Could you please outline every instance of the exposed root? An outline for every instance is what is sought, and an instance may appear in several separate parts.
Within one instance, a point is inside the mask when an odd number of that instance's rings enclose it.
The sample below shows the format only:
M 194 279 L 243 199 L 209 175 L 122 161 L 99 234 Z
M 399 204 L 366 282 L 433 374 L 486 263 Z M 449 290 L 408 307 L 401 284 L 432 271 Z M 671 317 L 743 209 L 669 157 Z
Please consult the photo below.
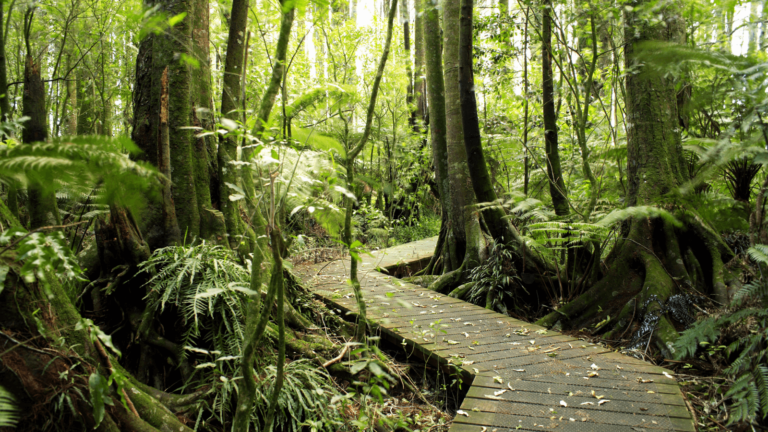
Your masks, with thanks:
M 593 333 L 603 333 L 608 341 L 620 338 L 631 330 L 634 345 L 639 346 L 638 339 L 642 336 L 646 350 L 652 342 L 665 356 L 672 356 L 672 344 L 686 324 L 686 305 L 679 305 L 679 294 L 698 296 L 709 293 L 719 300 L 727 300 L 723 260 L 723 255 L 731 253 L 714 231 L 691 212 L 681 212 L 679 216 L 684 222 L 682 229 L 663 219 L 632 220 L 628 234 L 618 246 L 618 253 L 613 254 L 611 266 L 605 276 L 588 290 L 562 307 L 540 319 L 537 324 L 551 327 L 560 321 L 565 327 L 577 329 L 591 329 Z
M 464 274 L 463 267 L 460 267 L 459 269 L 449 272 L 441 276 L 431 284 L 428 288 L 431 290 L 442 293 L 446 293 L 451 291 L 460 284 L 465 279 Z

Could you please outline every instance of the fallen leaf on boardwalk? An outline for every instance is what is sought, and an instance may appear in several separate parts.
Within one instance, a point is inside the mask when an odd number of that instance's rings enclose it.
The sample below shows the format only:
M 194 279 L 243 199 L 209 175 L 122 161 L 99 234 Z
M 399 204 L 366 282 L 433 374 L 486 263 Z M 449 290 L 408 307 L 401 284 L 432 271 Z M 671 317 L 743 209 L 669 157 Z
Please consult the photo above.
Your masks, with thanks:
M 474 371 L 476 375 L 479 374 L 479 370 L 477 368 L 473 368 L 473 372 Z
M 519 372 L 523 372 L 526 370 L 524 369 L 514 369 L 514 371 Z
M 591 378 L 592 377 L 599 376 L 599 374 L 597 372 L 591 371 L 586 375 Z
M 593 390 L 592 389 L 591 394 L 592 396 L 598 399 L 602 399 L 604 396 L 605 395 L 596 395 L 595 391 Z
M 597 365 L 593 363 L 591 366 L 592 369 L 595 370 L 600 370 L 601 368 L 597 366 Z
M 503 390 L 496 391 L 495 390 L 494 395 L 498 396 L 508 391 L 505 389 L 501 389 Z
M 503 383 L 503 379 L 499 376 L 494 376 L 493 379 L 496 382 L 501 383 L 499 384 Z
M 527 349 L 529 352 L 533 352 L 541 348 L 539 347 L 527 347 Z
M 670 379 L 674 379 L 672 375 L 666 372 L 663 372 L 663 375 L 668 378 Z
M 504 399 L 498 396 L 490 395 L 485 395 L 486 398 L 497 400 L 501 400 L 503 401 Z
M 598 400 L 598 405 L 600 405 L 604 404 L 608 402 L 610 402 L 610 400 L 600 400 L 599 402 Z
M 461 333 L 467 338 L 469 337 L 469 334 L 467 332 L 463 332 L 465 333 Z
M 450 345 L 454 345 L 460 343 L 452 340 L 447 340 L 447 343 Z
M 462 410 L 457 410 L 457 415 L 465 415 L 463 416 L 469 417 L 469 414 L 466 412 Z
M 655 394 L 655 391 L 647 391 L 648 394 Z
M 474 364 L 474 361 L 464 361 L 463 360 L 462 365 L 466 366 Z
M 640 377 L 638 377 L 637 380 L 637 382 L 642 383 L 653 383 L 653 380 L 649 379 L 644 379 Z
M 562 400 L 561 399 L 560 404 L 561 406 L 566 407 L 568 406 L 566 402 Z
M 464 325 L 467 326 L 474 326 L 474 324 L 470 322 L 464 322 Z
M 535 344 L 535 340 L 531 340 L 529 341 L 531 345 L 534 345 Z
M 509 344 L 513 345 L 521 345 L 521 343 L 517 342 L 514 342 Z
M 487 431 L 487 427 L 482 427 L 481 431 L 479 432 L 485 432 Z
M 590 402 L 584 402 L 579 405 L 594 405 L 594 403 Z
M 551 348 L 543 351 L 543 353 L 549 353 L 555 351 L 559 349 L 559 347 L 553 347 L 555 348 Z
M 616 365 L 616 368 L 620 370 L 623 370 L 624 368 L 618 365 Z
M 510 383 L 508 383 L 508 388 L 513 391 L 515 391 L 514 387 L 513 389 Z
M 546 335 L 547 334 L 547 330 L 543 329 L 542 330 L 538 330 L 535 332 L 542 335 Z
M 642 411 L 648 411 L 648 408 L 640 407 L 639 409 Z

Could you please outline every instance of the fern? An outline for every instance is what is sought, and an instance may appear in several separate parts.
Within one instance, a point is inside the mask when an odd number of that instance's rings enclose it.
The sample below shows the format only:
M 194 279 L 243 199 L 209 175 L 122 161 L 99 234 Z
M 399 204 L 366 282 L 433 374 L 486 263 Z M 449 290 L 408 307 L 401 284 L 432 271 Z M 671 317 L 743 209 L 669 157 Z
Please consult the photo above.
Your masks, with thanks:
M 609 227 L 625 220 L 632 218 L 662 218 L 671 223 L 677 227 L 681 227 L 682 223 L 678 220 L 669 212 L 660 208 L 652 206 L 634 206 L 623 209 L 613 211 L 599 221 L 598 224 L 604 227 Z
M 323 429 L 329 431 L 337 430 L 344 425 L 336 421 L 337 407 L 332 404 L 332 399 L 339 394 L 331 385 L 331 379 L 325 372 L 318 368 L 308 360 L 297 360 L 286 365 L 284 383 L 278 398 L 277 414 L 274 425 L 272 430 L 301 431 L 303 422 L 310 419 L 323 425 Z M 271 384 L 275 381 L 276 367 L 271 365 L 264 368 L 262 377 L 257 386 L 256 401 L 256 409 L 252 415 L 252 421 L 257 424 L 266 417 L 271 391 Z
M 729 425 L 738 422 L 753 422 L 759 416 L 765 418 L 768 413 L 768 367 L 765 366 L 768 361 L 768 310 L 764 308 L 746 308 L 728 313 L 716 318 L 712 317 L 699 321 L 682 333 L 675 343 L 676 357 L 680 359 L 695 356 L 699 348 L 715 341 L 720 337 L 721 329 L 740 324 L 749 325 L 749 334 L 734 341 L 726 347 L 725 353 L 730 359 L 730 365 L 722 372 L 733 380 L 723 397 L 730 400 L 729 415 Z M 745 298 L 758 298 L 764 305 L 768 304 L 768 291 L 765 280 L 761 278 L 746 285 L 734 296 L 732 307 L 741 306 Z M 768 247 L 764 245 L 756 245 L 748 250 L 748 255 L 760 266 L 768 265 Z
M 14 428 L 19 418 L 19 411 L 16 405 L 16 401 L 12 394 L 0 385 L 0 427 Z
M 63 188 L 73 191 L 89 191 L 96 185 L 100 185 L 100 193 L 95 197 L 97 201 L 104 204 L 115 203 L 135 211 L 139 210 L 145 205 L 148 195 L 157 190 L 161 176 L 150 164 L 130 160 L 129 155 L 136 155 L 140 152 L 137 146 L 128 138 L 113 138 L 98 136 L 80 136 L 76 137 L 58 138 L 49 143 L 39 143 L 20 145 L 0 149 L 0 183 L 18 182 L 24 186 L 31 183 L 52 193 Z
M 148 260 L 139 265 L 139 272 L 151 276 L 145 285 L 150 291 L 148 307 L 164 311 L 168 305 L 174 306 L 179 313 L 185 330 L 182 335 L 183 346 L 193 346 L 199 342 L 204 341 L 225 356 L 240 356 L 244 334 L 244 303 L 249 292 L 249 270 L 235 262 L 235 258 L 230 250 L 204 243 L 192 247 L 172 246 L 156 250 Z

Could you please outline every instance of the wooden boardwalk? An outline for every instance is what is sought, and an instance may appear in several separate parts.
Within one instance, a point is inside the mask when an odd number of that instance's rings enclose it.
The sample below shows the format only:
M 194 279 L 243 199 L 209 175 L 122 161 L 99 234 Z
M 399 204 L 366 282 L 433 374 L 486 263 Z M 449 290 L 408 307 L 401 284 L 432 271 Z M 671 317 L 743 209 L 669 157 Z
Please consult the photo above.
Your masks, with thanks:
M 402 344 L 428 362 L 442 368 L 458 367 L 471 384 L 451 427 L 451 432 L 543 431 L 695 431 L 693 421 L 680 390 L 670 371 L 612 351 L 608 348 L 554 332 L 402 281 L 377 270 L 423 262 L 432 255 L 436 237 L 388 249 L 363 257 L 359 276 L 371 322 L 383 337 Z M 336 261 L 296 269 L 309 287 L 333 309 L 344 313 L 357 311 L 351 287 L 347 284 L 349 261 Z

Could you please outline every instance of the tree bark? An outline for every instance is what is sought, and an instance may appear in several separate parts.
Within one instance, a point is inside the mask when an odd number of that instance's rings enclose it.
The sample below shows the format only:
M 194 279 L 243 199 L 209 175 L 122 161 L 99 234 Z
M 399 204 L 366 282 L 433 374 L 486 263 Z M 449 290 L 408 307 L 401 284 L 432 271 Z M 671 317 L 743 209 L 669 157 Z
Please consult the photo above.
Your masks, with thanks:
M 675 325 L 677 315 L 668 313 L 668 298 L 684 292 L 683 287 L 711 294 L 721 303 L 727 302 L 723 260 L 733 255 L 714 229 L 700 218 L 691 206 L 680 204 L 677 189 L 688 179 L 678 124 L 676 92 L 674 78 L 649 70 L 638 57 L 645 42 L 683 42 L 684 29 L 680 4 L 674 1 L 659 11 L 663 18 L 657 23 L 649 23 L 642 15 L 632 11 L 625 11 L 626 69 L 634 72 L 626 76 L 626 92 L 629 191 L 628 206 L 655 206 L 664 208 L 673 213 L 679 224 L 663 218 L 637 216 L 630 218 L 621 232 L 619 243 L 607 258 L 609 269 L 605 276 L 586 292 L 556 311 L 539 320 L 540 324 L 550 325 L 562 320 L 569 328 L 582 328 L 609 317 L 608 323 L 600 329 L 607 339 L 616 339 L 629 328 L 635 329 L 633 341 L 641 340 L 646 345 L 649 337 L 666 357 L 672 354 L 672 343 L 678 336 Z M 634 320 L 635 310 L 640 311 L 637 318 L 641 322 L 647 314 L 658 316 L 658 323 L 648 332 Z M 649 0 L 642 0 L 634 10 L 641 10 Z
M 45 99 L 45 90 L 40 74 L 40 69 L 33 59 L 30 52 L 29 30 L 34 16 L 31 8 L 25 16 L 25 38 L 27 49 L 24 72 L 23 115 L 29 118 L 24 125 L 22 136 L 23 142 L 29 144 L 46 141 L 48 136 L 47 125 L 47 117 Z M 28 190 L 28 209 L 30 217 L 30 227 L 34 229 L 46 226 L 61 225 L 61 219 L 59 214 L 53 185 L 30 184 Z
M 491 234 L 496 241 L 512 244 L 515 248 L 520 248 L 525 252 L 526 248 L 515 228 L 508 221 L 504 210 L 499 204 L 495 191 L 492 186 L 491 180 L 483 152 L 477 110 L 473 71 L 473 0 L 461 0 L 459 31 L 459 80 L 460 104 L 464 138 L 464 142 L 471 181 L 477 201 L 483 205 L 482 215 Z M 543 268 L 550 268 L 537 254 L 531 254 L 531 259 L 539 264 Z
M 450 216 L 454 210 L 451 202 L 448 175 L 448 161 L 446 137 L 446 104 L 442 60 L 439 17 L 436 7 L 430 0 L 422 0 L 420 5 L 422 9 L 422 20 L 425 54 L 427 93 L 430 121 L 429 126 L 433 160 L 443 214 L 443 221 L 448 223 L 447 230 L 457 229 L 457 227 L 452 228 Z M 452 257 L 453 264 L 448 266 L 447 270 L 453 270 L 459 266 L 459 257 Z
M 557 115 L 555 111 L 554 96 L 554 85 L 552 65 L 552 46 L 551 42 L 552 32 L 552 12 L 553 4 L 551 0 L 545 0 L 542 9 L 542 82 L 543 100 L 542 104 L 545 145 L 545 151 L 547 159 L 547 172 L 550 188 L 550 193 L 555 211 L 558 216 L 564 216 L 569 214 L 569 207 L 560 161 L 558 146 Z
M 143 151 L 142 158 L 156 166 L 161 163 L 164 136 L 161 115 L 161 101 L 165 96 L 163 92 L 163 77 L 167 69 L 167 121 L 173 203 L 182 240 L 190 241 L 196 237 L 218 239 L 223 217 L 213 208 L 211 200 L 211 162 L 211 144 L 196 137 L 190 126 L 213 128 L 210 113 L 210 70 L 208 66 L 208 0 L 193 0 L 183 3 L 167 0 L 155 0 L 149 6 L 159 6 L 161 12 L 173 16 L 183 13 L 188 14 L 182 21 L 162 34 L 150 34 L 140 44 L 136 67 L 136 89 L 133 97 L 134 117 L 132 138 Z M 142 218 L 142 229 L 152 249 L 165 246 L 173 235 L 162 228 L 173 224 L 163 222 L 161 213 L 151 207 Z
M 242 120 L 242 115 L 238 112 L 242 107 L 242 98 L 244 94 L 241 84 L 245 69 L 245 35 L 247 28 L 248 0 L 234 0 L 232 6 L 224 74 L 223 78 L 221 112 L 224 117 L 234 121 Z M 239 201 L 233 201 L 228 198 L 233 192 L 228 184 L 240 186 L 239 169 L 230 163 L 237 160 L 237 137 L 225 136 L 220 143 L 218 151 L 219 190 L 218 194 L 220 210 L 223 214 L 227 229 L 228 241 L 231 249 L 237 249 L 240 242 L 240 237 L 244 234 L 239 212 Z

